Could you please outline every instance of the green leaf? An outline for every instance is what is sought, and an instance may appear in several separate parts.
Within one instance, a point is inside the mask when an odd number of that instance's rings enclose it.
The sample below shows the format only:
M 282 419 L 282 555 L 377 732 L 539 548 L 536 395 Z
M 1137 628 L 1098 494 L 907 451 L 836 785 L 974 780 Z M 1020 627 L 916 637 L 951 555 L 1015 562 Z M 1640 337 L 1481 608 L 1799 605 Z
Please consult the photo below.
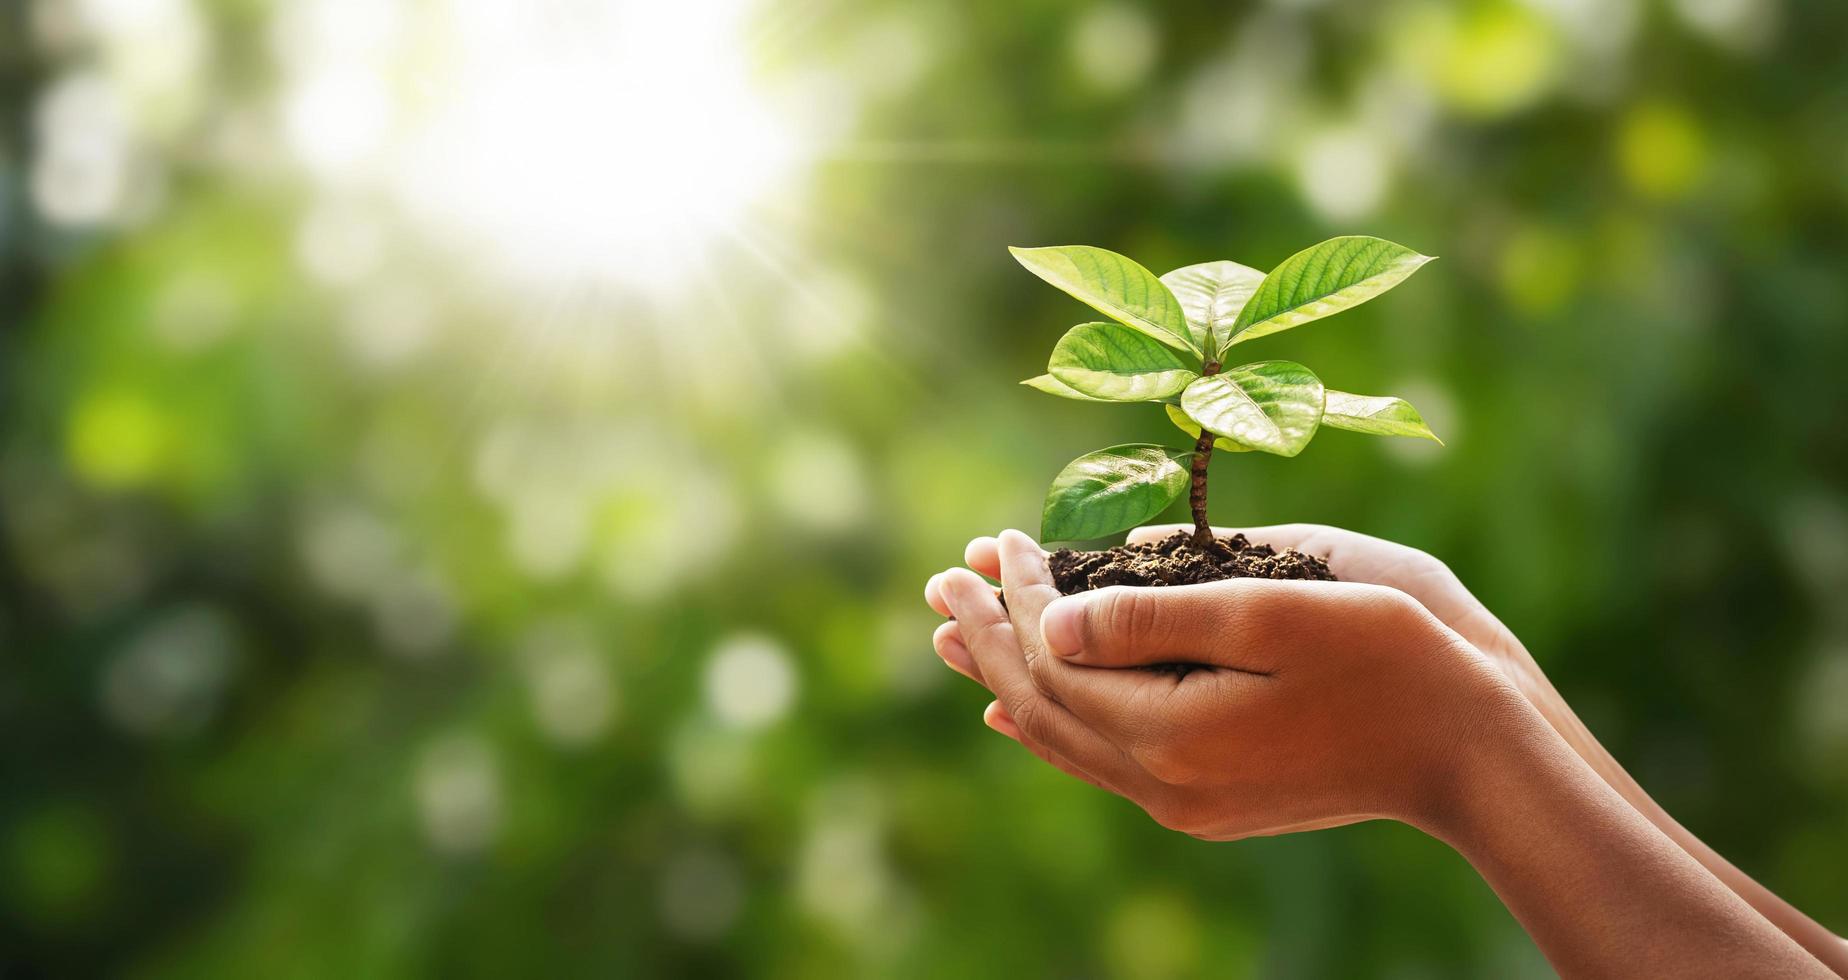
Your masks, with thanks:
M 1057 342 L 1048 364 L 1051 377 L 1086 396 L 1111 401 L 1149 401 L 1176 395 L 1198 376 L 1200 364 L 1143 333 L 1117 323 L 1097 322 L 1075 325 Z
M 1431 430 L 1414 407 L 1403 399 L 1391 396 L 1366 396 L 1331 390 L 1326 391 L 1323 424 L 1336 428 L 1369 434 L 1426 438 L 1443 445 L 1442 441 Z
M 1254 449 L 1284 456 L 1295 456 L 1312 440 L 1324 410 L 1324 387 L 1318 378 L 1302 364 L 1282 360 L 1248 363 L 1196 381 L 1183 392 L 1181 404 L 1187 415 L 1208 430 Z
M 1053 481 L 1044 504 L 1041 532 L 1041 541 L 1068 541 L 1098 538 L 1148 521 L 1189 488 L 1190 474 L 1185 463 L 1193 455 L 1152 444 L 1127 444 L 1088 453 L 1070 462 Z
M 1199 424 L 1187 416 L 1185 412 L 1177 405 L 1167 404 L 1164 408 L 1170 421 L 1197 442 L 1202 430 Z M 1216 437 L 1214 441 L 1215 449 L 1228 452 L 1248 452 L 1253 450 L 1223 437 Z
M 1045 393 L 1068 399 L 1091 402 L 1105 402 L 1110 400 L 1087 395 L 1072 388 L 1048 374 L 1020 381 L 1020 384 Z
M 1010 247 L 1010 252 L 1022 265 L 1047 282 L 1118 321 L 1175 348 L 1202 355 L 1203 349 L 1193 343 L 1180 302 L 1154 274 L 1129 258 L 1107 250 L 1089 246 L 1054 246 L 1035 248 Z
M 1273 269 L 1239 313 L 1226 346 L 1274 333 L 1356 306 L 1402 282 L 1431 258 L 1384 239 L 1362 236 L 1347 236 L 1328 240 L 1297 253 Z
M 1264 272 L 1227 260 L 1218 260 L 1175 269 L 1161 276 L 1161 280 L 1173 292 L 1183 309 L 1191 335 L 1202 350 L 1219 351 L 1226 345 L 1237 317 L 1265 277 Z

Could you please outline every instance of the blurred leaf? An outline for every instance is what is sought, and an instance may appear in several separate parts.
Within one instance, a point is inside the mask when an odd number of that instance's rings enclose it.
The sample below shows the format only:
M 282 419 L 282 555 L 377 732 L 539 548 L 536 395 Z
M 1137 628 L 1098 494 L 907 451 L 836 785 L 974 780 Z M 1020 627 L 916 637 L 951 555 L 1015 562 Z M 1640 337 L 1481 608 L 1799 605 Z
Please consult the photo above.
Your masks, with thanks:
M 1178 406 L 1173 404 L 1167 404 L 1163 406 L 1170 421 L 1197 442 L 1202 428 Z M 1214 441 L 1214 449 L 1230 452 L 1248 452 L 1253 451 L 1250 447 L 1244 446 L 1223 437 L 1216 437 Z
M 1428 427 L 1415 407 L 1404 400 L 1393 396 L 1364 396 L 1327 389 L 1322 423 L 1331 427 L 1370 434 L 1427 438 L 1443 446 L 1442 441 Z
M 1206 429 L 1255 449 L 1287 457 L 1296 455 L 1312 440 L 1323 412 L 1324 388 L 1315 374 L 1299 363 L 1277 360 L 1242 365 L 1192 383 L 1182 395 L 1182 406 L 1187 414 Z
M 1364 236 L 1348 236 L 1329 239 L 1291 256 L 1272 270 L 1240 312 L 1226 346 L 1281 331 L 1357 306 L 1397 285 L 1432 258 L 1383 239 Z
M 1048 364 L 1052 378 L 1085 395 L 1111 401 L 1149 401 L 1177 394 L 1199 375 L 1198 364 L 1148 335 L 1117 323 L 1093 322 L 1074 326 L 1057 342 Z
M 1023 380 L 1020 384 L 1045 393 L 1068 399 L 1091 402 L 1107 402 L 1112 400 L 1090 396 L 1072 388 L 1049 374 Z
M 1127 257 L 1105 249 L 1088 246 L 1055 246 L 1034 248 L 1009 247 L 1012 255 L 1034 274 L 1095 309 L 1170 346 L 1199 355 L 1203 350 L 1194 343 L 1178 300 L 1153 273 Z
M 1240 312 L 1265 278 L 1264 272 L 1228 260 L 1218 260 L 1179 268 L 1162 275 L 1161 280 L 1173 293 L 1183 308 L 1191 335 L 1201 350 L 1222 350 Z
M 1183 462 L 1193 455 L 1152 444 L 1127 444 L 1087 453 L 1068 464 L 1053 481 L 1045 501 L 1040 538 L 1045 541 L 1065 541 L 1091 539 L 1121 531 L 1151 519 L 1188 488 L 1190 476 Z

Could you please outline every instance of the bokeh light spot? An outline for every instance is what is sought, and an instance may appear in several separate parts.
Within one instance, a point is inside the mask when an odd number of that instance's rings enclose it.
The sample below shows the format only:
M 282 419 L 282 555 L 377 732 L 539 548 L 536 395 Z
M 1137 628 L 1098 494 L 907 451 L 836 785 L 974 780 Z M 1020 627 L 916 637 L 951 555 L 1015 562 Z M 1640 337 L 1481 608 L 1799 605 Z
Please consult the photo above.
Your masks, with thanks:
M 708 708 L 717 719 L 732 727 L 747 730 L 761 728 L 781 719 L 793 704 L 797 691 L 797 675 L 790 655 L 780 643 L 764 635 L 740 634 L 723 641 L 716 649 L 707 665 L 705 676 L 705 692 Z
M 1428 6 L 1406 24 L 1413 62 L 1428 66 L 1442 100 L 1464 113 L 1488 118 L 1503 115 L 1531 106 L 1550 90 L 1558 72 L 1559 44 L 1550 26 L 1538 13 L 1518 4 L 1503 2 L 1469 5 L 1461 9 L 1445 6 Z
M 127 112 L 113 79 L 93 71 L 76 71 L 61 78 L 41 94 L 35 118 L 37 143 L 31 174 L 32 196 L 40 214 L 52 224 L 75 226 L 103 224 L 119 218 L 129 202 L 132 153 Z
M 1682 21 L 1719 46 L 1735 51 L 1748 53 L 1759 51 L 1773 40 L 1779 26 L 1779 6 L 1776 0 L 1675 0 L 1669 5 Z
M 770 492 L 776 504 L 792 519 L 809 528 L 830 533 L 852 529 L 866 517 L 872 500 L 860 459 L 851 445 L 837 435 L 815 430 L 796 430 L 786 436 L 776 455 L 770 478 Z
M 886 854 L 884 806 L 875 785 L 864 777 L 845 776 L 820 787 L 810 802 L 811 823 L 796 858 L 795 896 L 806 912 L 870 954 L 888 954 L 904 944 L 915 925 L 904 888 Z
M 155 337 L 174 351 L 193 352 L 212 346 L 235 327 L 238 302 L 234 289 L 222 276 L 207 270 L 199 270 L 191 274 L 177 277 L 158 292 L 149 326 Z
M 103 390 L 79 400 L 70 420 L 67 436 L 67 451 L 75 471 L 93 484 L 105 488 L 124 488 L 146 483 L 155 475 L 172 440 L 169 423 L 154 403 L 136 393 L 123 390 Z
M 1681 197 L 1689 192 L 1703 176 L 1707 163 L 1707 145 L 1699 124 L 1684 107 L 1658 102 L 1636 106 L 1625 115 L 1620 123 L 1617 151 L 1620 170 L 1630 186 L 1645 197 L 1663 200 Z
M 518 655 L 527 677 L 531 709 L 538 727 L 553 743 L 565 747 L 579 747 L 594 742 L 608 730 L 616 710 L 616 690 L 610 667 L 590 626 L 575 618 L 544 619 L 528 629 L 521 638 Z
M 211 607 L 195 606 L 179 609 L 153 621 L 106 664 L 101 679 L 101 699 L 108 718 L 124 731 L 143 736 L 187 735 L 203 729 L 214 716 L 237 655 L 237 635 L 226 615 Z
M 677 730 L 669 746 L 668 763 L 678 797 L 690 810 L 707 818 L 715 818 L 740 810 L 747 801 L 754 761 L 753 742 L 745 733 L 721 727 L 703 719 L 686 723 Z
M 434 568 L 425 568 L 411 573 L 394 576 L 371 598 L 375 625 L 387 650 L 410 658 L 422 658 L 442 652 L 458 625 L 459 611 L 457 602 L 444 578 Z
M 361 599 L 381 591 L 389 579 L 397 573 L 397 564 L 401 543 L 395 527 L 368 509 L 355 502 L 347 501 L 324 504 L 312 510 L 302 521 L 299 546 L 304 564 L 315 584 L 331 595 L 349 599 Z
M 418 761 L 414 782 L 415 796 L 426 840 L 439 852 L 462 855 L 478 852 L 492 842 L 500 826 L 502 806 L 500 773 L 490 745 L 478 736 L 460 734 L 443 737 L 426 748 Z
M 1386 147 L 1365 129 L 1345 126 L 1326 129 L 1309 139 L 1299 154 L 1296 169 L 1297 182 L 1306 201 L 1315 211 L 1330 221 L 1349 221 L 1369 215 L 1378 207 L 1388 187 L 1391 161 Z
M 1138 980 L 1163 980 L 1201 975 L 1202 930 L 1195 903 L 1181 896 L 1163 892 L 1139 892 L 1121 898 L 1111 912 L 1102 935 L 1107 961 L 1111 964 L 1113 975 Z
M 1543 314 L 1557 310 L 1570 299 L 1578 287 L 1582 274 L 1582 259 L 1572 239 L 1554 230 L 1538 226 L 1525 226 L 1516 231 L 1503 246 L 1498 264 L 1498 273 L 1502 289 L 1517 306 L 1530 313 Z
M 1082 78 L 1097 91 L 1114 94 L 1126 91 L 1143 82 L 1156 62 L 1160 46 L 1160 38 L 1147 13 L 1136 7 L 1120 3 L 1104 3 L 1092 7 L 1079 16 L 1070 35 L 1070 58 Z

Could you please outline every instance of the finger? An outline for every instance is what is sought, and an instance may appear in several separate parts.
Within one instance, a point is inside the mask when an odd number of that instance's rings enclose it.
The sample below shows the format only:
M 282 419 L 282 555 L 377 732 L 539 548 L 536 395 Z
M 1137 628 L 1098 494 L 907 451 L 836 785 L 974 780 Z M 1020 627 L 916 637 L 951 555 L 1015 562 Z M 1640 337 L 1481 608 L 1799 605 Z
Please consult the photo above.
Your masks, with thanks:
M 1079 720 L 1110 741 L 1136 764 L 1136 770 L 1167 784 L 1185 782 L 1189 777 L 1172 755 L 1202 736 L 1201 729 L 1227 714 L 1239 712 L 1260 687 L 1273 683 L 1270 679 L 1234 670 L 1200 670 L 1180 675 L 1137 670 L 1108 669 L 1067 665 L 1056 680 L 1061 703 Z
M 941 573 L 931 576 L 927 581 L 924 591 L 924 596 L 928 605 L 941 616 L 947 617 L 951 615 L 949 608 L 942 597 L 940 580 Z
M 961 637 L 959 624 L 953 620 L 940 625 L 933 634 L 933 647 L 944 662 L 954 670 L 979 684 L 983 682 L 979 669 Z
M 987 726 L 1015 741 L 1022 741 L 1022 735 L 1017 725 L 998 700 L 990 702 L 984 711 L 983 720 Z
M 1029 676 L 1042 693 L 1059 701 L 1061 694 L 1061 675 L 1076 669 L 1059 657 L 1050 655 L 1042 638 L 1040 624 L 1044 609 L 1060 596 L 1052 577 L 1044 551 L 1030 538 L 1019 531 L 1010 530 L 1002 532 L 997 541 L 998 559 L 1005 590 L 1009 597 L 1008 610 L 1027 662 Z
M 1409 562 L 1419 559 L 1440 565 L 1416 549 L 1342 528 L 1310 523 L 1293 523 L 1241 528 L 1214 527 L 1213 534 L 1223 539 L 1243 534 L 1250 543 L 1281 549 L 1295 549 L 1323 559 L 1340 580 L 1370 582 L 1404 589 L 1403 572 Z M 1131 531 L 1128 536 L 1129 544 L 1153 544 L 1178 531 L 1190 531 L 1191 525 L 1169 524 L 1143 527 Z
M 965 550 L 965 563 L 973 570 L 982 575 L 992 579 L 1001 579 L 998 539 L 992 536 L 982 536 L 971 540 Z
M 1130 667 L 1169 663 L 1199 663 L 1258 673 L 1273 673 L 1282 658 L 1310 631 L 1324 628 L 1331 617 L 1349 617 L 1397 592 L 1381 587 L 1352 583 L 1251 579 L 1234 579 L 1199 585 L 1150 588 L 1114 587 L 1057 599 L 1042 613 L 1041 632 L 1049 650 L 1069 663 L 1100 667 Z
M 1002 579 L 999 540 L 991 535 L 972 539 L 965 551 L 965 562 L 973 571 L 992 579 Z M 1050 554 L 1041 548 L 1041 555 Z
M 1237 534 L 1244 534 L 1249 541 L 1271 545 L 1278 548 L 1301 548 L 1304 542 L 1326 529 L 1323 525 L 1295 523 L 1246 528 L 1212 527 L 1214 537 L 1229 538 Z M 1193 531 L 1193 524 L 1164 524 L 1144 526 L 1131 530 L 1127 537 L 1127 544 L 1149 544 L 1157 542 L 1178 531 Z
M 1078 767 L 1050 750 L 1026 740 L 1021 733 L 1018 726 L 999 701 L 993 701 L 985 709 L 983 721 L 992 729 L 1019 743 L 1047 763 L 1074 777 L 1108 792 L 1118 792 L 1113 786 Z
M 1044 552 L 1035 541 L 1020 531 L 1011 529 L 1002 532 L 996 540 L 1003 588 L 1008 597 L 1008 611 L 1028 665 L 1041 658 L 1046 652 L 1039 628 L 1041 614 L 1046 606 L 1060 595 L 1054 583 Z
M 1042 745 L 1096 776 L 1114 780 L 1113 770 L 1127 762 L 1118 748 L 1071 716 L 1065 709 L 1042 694 L 1029 677 L 1025 658 L 1013 625 L 988 584 L 967 569 L 951 569 L 942 575 L 942 592 L 958 622 L 961 637 L 986 684 L 1016 722 L 1027 741 Z
M 925 589 L 925 599 L 933 610 L 946 617 L 954 616 L 943 595 L 942 573 L 938 573 L 928 580 Z M 999 596 L 999 591 L 990 586 L 991 591 Z
M 1225 639 L 1209 627 L 1218 620 L 1220 606 L 1231 599 L 1225 582 L 1206 585 L 1156 588 L 1112 587 L 1063 597 L 1047 605 L 1042 613 L 1039 630 L 1049 652 L 1071 665 L 1118 668 L 1170 663 L 1211 663 Z
M 951 569 L 939 575 L 940 589 L 946 603 L 959 626 L 960 637 L 985 678 L 992 682 L 997 694 L 1005 701 L 1024 694 L 1025 668 L 1011 622 L 986 582 L 967 569 Z
M 1396 589 L 1414 598 L 1443 621 L 1479 642 L 1490 642 L 1506 629 L 1474 598 L 1445 564 L 1428 554 L 1410 546 L 1338 527 L 1300 523 L 1237 529 L 1214 528 L 1215 535 L 1223 537 L 1244 533 L 1248 540 L 1281 548 L 1293 548 L 1323 559 L 1341 581 L 1379 584 Z M 1153 543 L 1190 525 L 1154 525 L 1130 531 L 1128 541 L 1133 544 Z

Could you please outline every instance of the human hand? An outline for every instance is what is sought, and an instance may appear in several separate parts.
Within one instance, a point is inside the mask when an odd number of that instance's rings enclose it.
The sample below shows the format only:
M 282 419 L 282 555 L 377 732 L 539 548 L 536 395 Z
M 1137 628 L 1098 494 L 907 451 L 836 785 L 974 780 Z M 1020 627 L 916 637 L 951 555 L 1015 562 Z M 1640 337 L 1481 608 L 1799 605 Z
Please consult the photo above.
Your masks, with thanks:
M 1656 916 L 1692 931 L 1676 943 L 1655 938 L 1674 931 L 1659 920 L 1631 929 L 1642 945 L 1609 950 L 1609 962 L 1631 970 L 1642 958 L 1680 949 L 1715 975 L 1746 975 L 1721 959 L 1734 954 L 1756 969 L 1771 961 L 1749 943 L 1730 938 L 1713 949 L 1712 936 L 1767 921 L 1808 952 L 1848 977 L 1848 944 L 1729 863 L 1659 807 L 1583 725 L 1518 640 L 1437 559 L 1411 548 L 1336 528 L 1308 524 L 1244 530 L 1249 539 L 1322 555 L 1345 584 L 1365 583 L 1397 590 L 1468 643 L 1480 657 L 1462 659 L 1478 670 L 1486 663 L 1503 685 L 1484 700 L 1483 718 L 1503 717 L 1499 739 L 1485 735 L 1476 752 L 1457 748 L 1454 739 L 1436 738 L 1434 746 L 1449 746 L 1425 762 L 1439 771 L 1475 762 L 1487 768 L 1473 780 L 1408 781 L 1395 792 L 1372 791 L 1372 798 L 1399 802 L 1372 815 L 1397 816 L 1430 830 L 1446 814 L 1486 805 L 1501 812 L 1480 825 L 1513 838 L 1469 848 L 1470 856 L 1557 964 L 1579 954 L 1575 923 L 1546 921 L 1554 909 L 1582 903 L 1589 892 L 1638 893 L 1610 904 L 1611 918 Z M 1211 838 L 1313 829 L 1362 819 L 1353 791 L 1376 783 L 1331 781 L 1341 792 L 1292 806 L 1276 806 L 1279 790 L 1290 785 L 1287 754 L 1278 759 L 1274 736 L 1300 737 L 1287 711 L 1277 723 L 1245 725 L 1250 740 L 1241 744 L 1228 724 L 1203 728 L 1232 757 L 1218 769 L 1206 742 L 1170 759 L 1151 753 L 1158 744 L 1176 745 L 1173 726 L 1164 731 L 1165 743 L 1143 737 L 1125 751 L 1084 726 L 1082 717 L 1061 703 L 1047 709 L 1019 687 L 1067 659 L 1046 651 L 1036 626 L 1057 594 L 1044 577 L 1044 554 L 1024 534 L 973 540 L 964 555 L 972 568 L 1008 583 L 1011 623 L 996 619 L 994 589 L 965 570 L 935 575 L 925 590 L 931 605 L 947 617 L 959 607 L 978 610 L 974 644 L 964 643 L 964 624 L 953 620 L 938 628 L 934 645 L 948 664 L 1004 695 L 984 715 L 989 724 L 1066 771 L 1139 802 L 1164 824 Z M 1196 714 L 1204 691 L 1197 683 L 1231 668 L 1179 678 L 1134 670 L 1113 673 L 1141 681 L 1146 704 L 1184 720 Z M 1629 803 L 1632 813 L 1674 842 L 1666 856 L 1635 828 L 1595 799 L 1600 791 Z M 1676 855 L 1713 874 L 1730 892 L 1703 895 L 1684 864 L 1664 881 L 1656 873 L 1677 863 Z M 1544 747 L 1550 742 L 1580 761 L 1596 789 L 1550 785 L 1556 778 L 1571 783 L 1570 768 Z M 1550 847 L 1538 831 L 1551 807 L 1582 808 L 1557 827 Z M 1239 806 L 1245 789 L 1270 808 L 1252 807 L 1229 822 L 1210 818 Z M 1291 693 L 1311 686 L 1316 673 L 1293 670 L 1281 681 Z M 1273 710 L 1288 699 L 1267 696 L 1262 685 L 1273 677 L 1257 677 L 1254 703 Z M 1273 586 L 1325 589 L 1337 583 L 1246 582 L 1256 593 Z M 1158 540 L 1175 528 L 1150 527 L 1131 532 L 1130 541 Z M 1395 728 L 1380 749 L 1421 740 Z M 1380 691 L 1387 704 L 1417 676 L 1408 676 Z M 1328 720 L 1317 715 L 1313 743 L 1329 744 Z M 1088 598 L 1124 591 L 1185 593 L 1214 585 L 1160 590 L 1103 590 Z M 1450 782 L 1471 800 L 1440 803 Z M 1804 965 L 1792 962 L 1771 969 L 1776 975 L 1796 975 Z M 1184 782 L 1178 786 L 1158 779 L 1145 762 Z M 1017 724 L 1006 705 L 1030 714 L 1029 725 Z M 1240 785 L 1239 774 L 1254 767 L 1262 778 Z M 1574 861 L 1565 855 L 1576 841 L 1589 849 Z M 1720 911 L 1728 896 L 1745 902 L 1730 913 Z M 1496 852 L 1518 856 L 1514 863 L 1497 867 Z M 1366 732 L 1366 715 L 1355 715 L 1353 731 Z M 1496 708 L 1513 690 L 1515 710 Z M 1519 761 L 1482 761 L 1511 751 Z M 1423 674 L 1433 658 L 1423 658 L 1411 675 Z M 1330 700 L 1308 705 L 1312 712 L 1340 703 Z M 1188 777 L 1204 761 L 1207 778 Z M 1700 905 L 1698 914 L 1675 903 Z M 1119 702 L 1119 716 L 1135 706 Z M 1173 653 L 1158 659 L 1189 659 Z
M 1299 523 L 1248 528 L 1213 528 L 1218 537 L 1243 534 L 1251 541 L 1280 549 L 1291 548 L 1324 558 L 1339 580 L 1387 586 L 1411 596 L 1471 644 L 1491 656 L 1520 685 L 1529 674 L 1544 676 L 1515 636 L 1474 596 L 1444 562 L 1425 552 L 1399 543 L 1332 526 Z M 1000 578 L 997 538 L 988 536 L 972 539 L 964 553 L 969 567 L 991 578 Z M 1178 530 L 1191 530 L 1192 524 L 1147 525 L 1130 531 L 1127 540 L 1131 544 L 1156 542 Z
M 1441 807 L 1470 751 L 1498 726 L 1522 727 L 1525 705 L 1487 659 L 1407 594 L 1374 584 L 1243 580 L 1169 588 L 1114 588 L 1060 598 L 1038 546 L 1020 532 L 1005 532 L 996 543 L 997 569 L 1009 599 L 1005 610 L 986 581 L 960 568 L 934 576 L 926 592 L 933 605 L 955 617 L 955 627 L 938 631 L 944 659 L 997 693 L 989 723 L 1063 767 L 1130 798 L 1165 825 L 1211 840 L 1327 827 L 1380 816 L 1417 823 Z M 1116 668 L 1190 662 L 1206 667 L 1181 676 Z
M 1340 581 L 1386 586 L 1410 596 L 1489 659 L 1581 757 L 1630 801 L 1640 804 L 1641 791 L 1577 717 L 1520 640 L 1472 594 L 1446 564 L 1430 554 L 1399 543 L 1332 526 L 1296 523 L 1239 529 L 1215 528 L 1213 533 L 1224 538 L 1241 533 L 1254 542 L 1295 549 L 1324 558 Z M 970 542 L 964 553 L 969 567 L 991 578 L 1000 578 L 998 543 L 995 537 L 978 537 Z M 1171 524 L 1140 527 L 1128 533 L 1128 543 L 1151 543 L 1192 525 Z M 939 632 L 946 639 L 955 639 L 954 625 Z

